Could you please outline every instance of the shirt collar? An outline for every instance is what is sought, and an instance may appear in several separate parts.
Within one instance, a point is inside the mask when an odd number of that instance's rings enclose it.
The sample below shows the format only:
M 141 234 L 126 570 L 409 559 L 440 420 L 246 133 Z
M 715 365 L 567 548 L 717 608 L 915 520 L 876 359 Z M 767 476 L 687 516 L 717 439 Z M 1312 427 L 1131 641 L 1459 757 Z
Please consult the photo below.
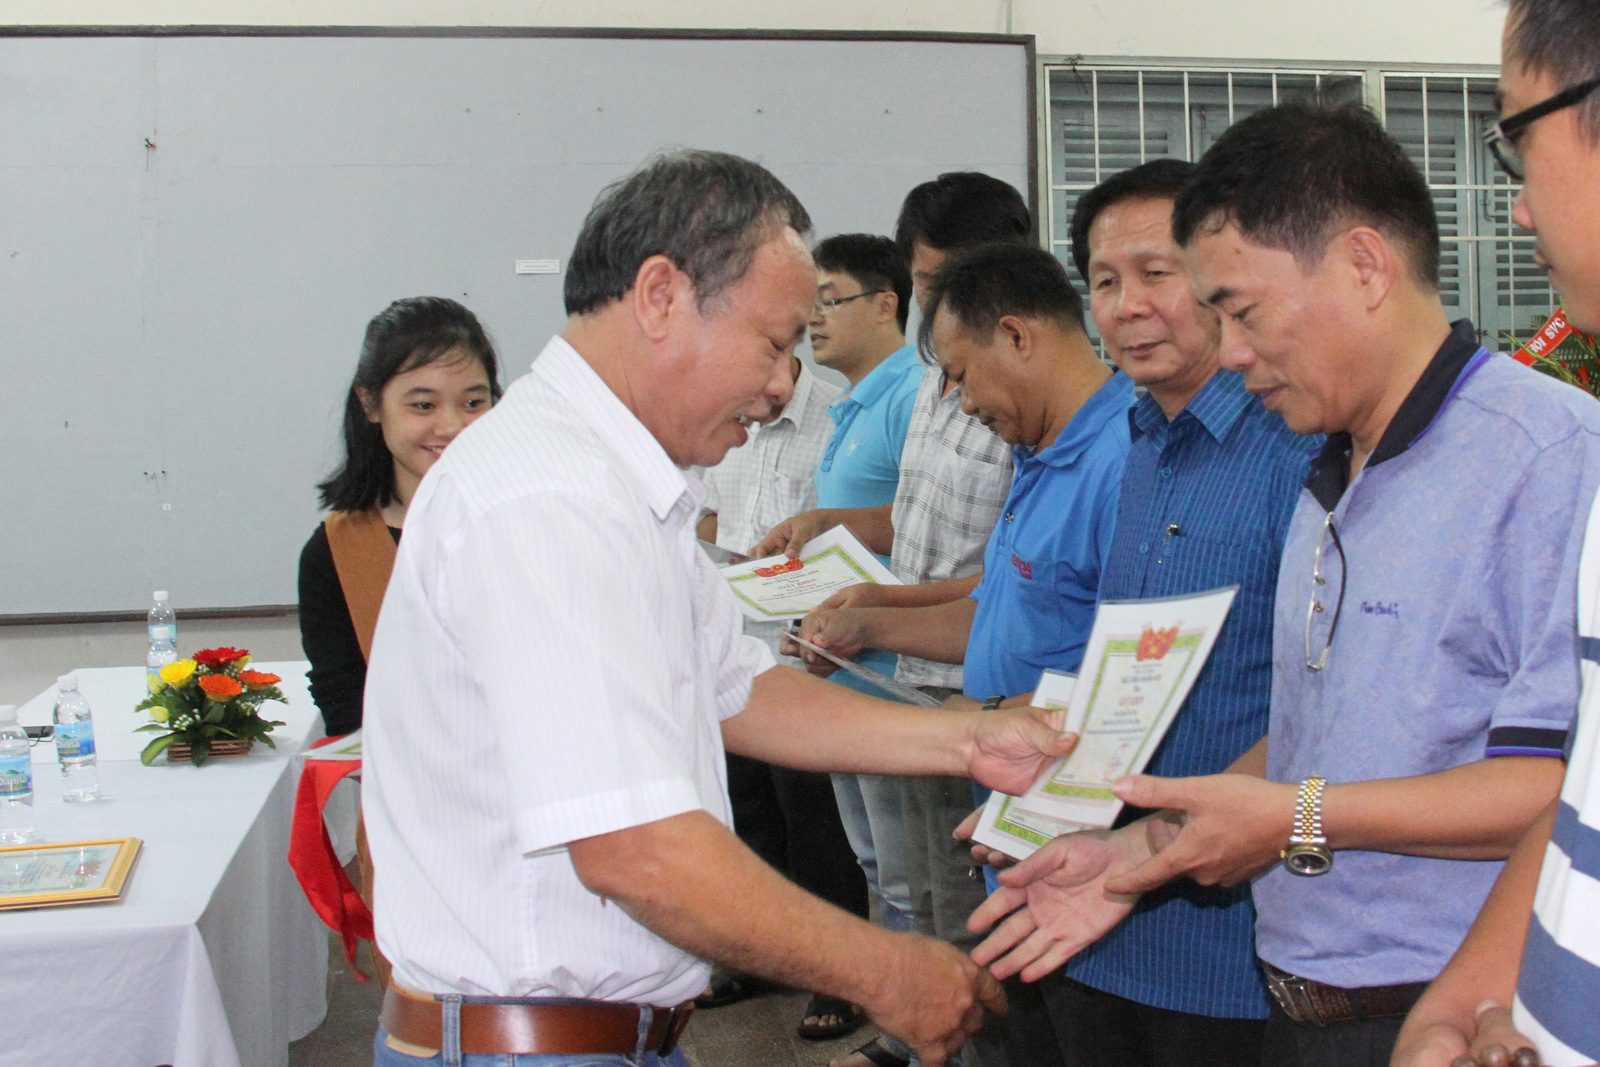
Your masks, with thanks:
M 1122 371 L 1116 371 L 1079 409 L 1050 446 L 1035 452 L 1022 445 L 1015 446 L 1014 451 L 1019 469 L 1024 463 L 1037 462 L 1060 468 L 1071 466 L 1092 446 L 1110 420 L 1121 416 L 1133 402 L 1134 384 Z
M 1240 373 L 1218 369 L 1178 415 L 1189 414 L 1218 442 L 1224 440 L 1239 416 L 1249 404 L 1250 397 Z M 1159 446 L 1164 447 L 1166 432 L 1171 424 L 1159 404 L 1147 392 L 1129 412 L 1131 436 L 1135 439 L 1147 434 L 1152 435 Z
M 843 404 L 847 401 L 853 401 L 864 408 L 870 407 L 889 389 L 894 385 L 909 360 L 918 360 L 916 345 L 906 345 L 887 356 L 871 371 L 836 401 L 835 406 Z
M 1402 454 L 1425 435 L 1453 396 L 1489 355 L 1479 344 L 1475 330 L 1470 321 L 1463 319 L 1453 324 L 1450 332 L 1400 406 L 1365 465 L 1368 469 Z M 1349 457 L 1353 446 L 1350 433 L 1330 434 L 1314 458 L 1305 484 L 1325 510 L 1333 511 L 1349 483 Z
M 618 461 L 644 491 L 649 507 L 659 521 L 666 521 L 687 494 L 695 512 L 706 494 L 702 483 L 672 461 L 659 442 L 598 375 L 586 359 L 562 337 L 555 336 L 532 365 L 532 373 L 542 377 L 571 404 L 599 439 L 610 448 Z
M 815 376 L 801 360 L 790 400 L 785 406 L 782 412 L 768 425 L 761 427 L 761 432 L 766 432 L 781 423 L 787 421 L 798 428 L 798 414 L 804 411 L 809 400 Z

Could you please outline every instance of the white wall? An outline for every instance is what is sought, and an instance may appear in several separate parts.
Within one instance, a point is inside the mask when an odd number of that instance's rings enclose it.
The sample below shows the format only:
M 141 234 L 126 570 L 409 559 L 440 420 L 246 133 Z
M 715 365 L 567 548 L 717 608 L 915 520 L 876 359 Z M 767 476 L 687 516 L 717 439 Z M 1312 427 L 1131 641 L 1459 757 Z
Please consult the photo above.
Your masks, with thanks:
M 8 0 L 0 9 L 1 25 L 469 25 L 716 29 L 1007 32 L 1036 34 L 1040 53 L 1160 57 L 1295 59 L 1403 63 L 1496 64 L 1503 6 L 1495 0 L 1235 0 L 1221 4 L 1211 0 Z
M 7 0 L 0 8 L 0 25 L 300 25 L 493 26 L 1034 33 L 1040 54 L 1458 64 L 1496 64 L 1503 7 L 1497 0 L 1343 0 L 1232 0 L 1224 6 L 1210 0 Z M 0 628 L 0 703 L 26 701 L 71 667 L 140 663 L 145 648 L 139 623 Z M 250 647 L 262 661 L 301 657 L 293 618 L 186 624 L 182 634 L 184 648 L 227 642 Z M 818 99 L 826 102 L 826 86 L 818 86 Z
M 143 621 L 119 623 L 63 624 L 0 627 L 0 703 L 21 705 L 52 685 L 59 676 L 75 668 L 122 666 L 144 663 L 147 645 Z M 179 612 L 179 652 L 185 656 L 199 649 L 227 645 L 248 649 L 258 662 L 304 660 L 296 617 L 260 618 L 228 620 L 184 620 Z M 132 712 L 128 709 L 93 709 L 98 718 Z

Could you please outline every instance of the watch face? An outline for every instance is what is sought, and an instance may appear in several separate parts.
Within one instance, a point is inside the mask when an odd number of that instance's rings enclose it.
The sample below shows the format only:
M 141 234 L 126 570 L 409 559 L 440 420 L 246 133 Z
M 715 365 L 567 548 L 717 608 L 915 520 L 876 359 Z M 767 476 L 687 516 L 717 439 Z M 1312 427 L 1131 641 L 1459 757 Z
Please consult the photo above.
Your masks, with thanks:
M 1331 853 L 1323 846 L 1300 844 L 1292 846 L 1287 850 L 1284 861 L 1286 867 L 1291 873 L 1302 876 L 1314 876 L 1323 874 L 1331 868 L 1333 860 Z

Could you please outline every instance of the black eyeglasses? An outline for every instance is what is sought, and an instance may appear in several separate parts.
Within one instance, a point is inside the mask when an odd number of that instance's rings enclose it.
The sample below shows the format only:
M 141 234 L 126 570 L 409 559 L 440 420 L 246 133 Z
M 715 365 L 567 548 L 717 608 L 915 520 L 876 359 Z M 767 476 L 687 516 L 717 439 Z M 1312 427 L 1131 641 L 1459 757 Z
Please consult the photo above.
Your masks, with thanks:
M 1340 617 L 1346 585 L 1347 560 L 1331 512 L 1327 516 L 1317 547 L 1314 561 L 1312 594 L 1307 613 L 1305 636 L 1306 667 L 1311 670 L 1320 672 L 1325 666 Z M 1317 616 L 1328 613 L 1320 594 L 1328 580 L 1323 571 L 1324 547 L 1330 540 L 1339 559 L 1338 592 L 1325 640 L 1321 641 L 1321 654 L 1315 654 L 1314 630 Z
M 1505 172 L 1515 181 L 1524 181 L 1525 173 L 1522 156 L 1516 142 L 1523 132 L 1534 122 L 1543 117 L 1581 102 L 1600 86 L 1600 78 L 1595 78 L 1564 90 L 1495 124 L 1484 133 L 1483 140 Z
M 859 293 L 848 297 L 841 297 L 819 298 L 814 306 L 818 312 L 827 312 L 847 303 L 883 292 L 881 289 Z

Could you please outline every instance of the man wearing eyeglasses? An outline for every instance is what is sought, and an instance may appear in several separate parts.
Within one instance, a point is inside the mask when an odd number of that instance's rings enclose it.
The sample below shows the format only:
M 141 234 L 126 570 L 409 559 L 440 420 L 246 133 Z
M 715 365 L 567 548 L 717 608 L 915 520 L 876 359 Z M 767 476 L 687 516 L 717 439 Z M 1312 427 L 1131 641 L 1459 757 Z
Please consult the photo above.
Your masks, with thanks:
M 1446 1067 L 1507 1063 L 1569 1067 L 1600 1062 L 1600 940 L 1595 933 L 1600 901 L 1600 688 L 1595 671 L 1600 621 L 1596 592 L 1600 521 L 1591 510 L 1580 576 L 1578 619 L 1585 685 L 1568 751 L 1568 769 L 1560 797 L 1544 813 L 1513 852 L 1465 942 L 1410 1016 L 1397 1044 L 1394 1067 Z M 1505 118 L 1485 137 L 1504 170 L 1523 185 L 1512 220 L 1537 235 L 1536 256 L 1563 297 L 1568 319 L 1577 329 L 1600 333 L 1600 3 L 1590 0 L 1512 0 L 1503 45 L 1500 104 Z
M 1209 885 L 1253 880 L 1257 951 L 1275 1001 L 1260 1062 L 1277 1067 L 1387 1064 L 1404 1015 L 1461 942 L 1507 855 L 1555 794 L 1578 681 L 1573 625 L 1582 521 L 1600 484 L 1600 409 L 1587 396 L 1480 348 L 1469 322 L 1449 323 L 1439 296 L 1438 230 L 1429 188 L 1402 149 L 1365 109 L 1286 104 L 1251 115 L 1220 136 L 1177 201 L 1173 233 L 1185 248 L 1197 296 L 1220 313 L 1222 366 L 1243 371 L 1247 387 L 1298 432 L 1328 434 L 1295 510 L 1280 569 L 1274 629 L 1274 673 L 1268 737 L 1221 775 L 1180 780 L 1135 775 L 1115 786 L 1122 800 L 1168 813 L 1087 845 L 1046 877 L 1091 885 L 1085 900 L 1033 941 L 1069 939 L 1113 916 L 1104 894 L 1140 894 L 1181 875 Z
M 842 373 L 850 385 L 828 410 L 836 426 L 814 475 L 819 508 L 872 508 L 891 504 L 898 485 L 901 456 L 923 368 L 915 347 L 903 338 L 912 293 L 910 276 L 894 242 L 886 236 L 847 234 L 827 238 L 813 249 L 818 278 L 817 301 L 810 324 L 810 337 L 816 362 Z M 912 924 L 898 781 L 878 775 L 835 774 L 833 780 L 841 821 L 872 892 L 880 902 L 880 920 L 891 930 L 909 930 Z M 843 1023 L 854 1013 L 848 1003 L 816 1003 L 806 1022 L 825 1025 L 824 1013 Z M 886 675 L 894 674 L 895 654 L 869 649 L 860 661 Z M 835 681 L 873 695 L 883 695 L 851 674 L 840 674 Z M 866 542 L 888 564 L 887 543 Z

